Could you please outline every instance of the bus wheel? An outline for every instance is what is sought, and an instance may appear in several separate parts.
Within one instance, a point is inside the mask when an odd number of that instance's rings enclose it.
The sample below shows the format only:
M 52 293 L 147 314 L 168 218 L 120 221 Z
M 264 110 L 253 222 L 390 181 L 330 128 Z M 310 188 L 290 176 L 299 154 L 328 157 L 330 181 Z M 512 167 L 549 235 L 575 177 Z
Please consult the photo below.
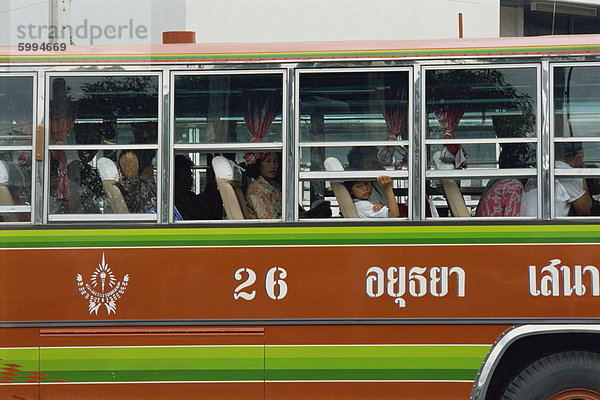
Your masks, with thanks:
M 600 400 L 600 354 L 586 351 L 569 351 L 554 354 L 544 357 L 530 364 L 517 375 L 508 385 L 501 400 L 531 400 L 535 399 L 546 400 Z

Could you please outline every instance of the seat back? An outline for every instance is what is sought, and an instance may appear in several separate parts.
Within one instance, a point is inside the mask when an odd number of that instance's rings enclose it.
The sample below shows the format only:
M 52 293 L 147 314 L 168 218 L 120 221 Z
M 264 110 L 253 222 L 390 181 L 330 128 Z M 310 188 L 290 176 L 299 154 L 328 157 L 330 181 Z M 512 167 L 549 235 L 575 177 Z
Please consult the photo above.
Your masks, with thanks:
M 344 218 L 359 218 L 359 217 L 350 194 L 344 185 L 341 182 L 331 181 L 331 187 L 340 208 L 341 213 Z M 325 160 L 324 165 L 326 171 L 344 171 L 343 166 L 339 160 L 334 157 L 330 157 Z
M 97 164 L 97 168 L 100 175 L 105 193 L 111 205 L 113 213 L 120 214 L 130 213 L 121 191 L 117 185 L 119 181 L 119 174 L 118 169 L 114 161 L 104 157 L 98 159 Z
M 10 187 L 21 187 L 30 185 L 28 177 L 19 166 L 13 163 L 0 160 L 0 206 L 14 206 L 15 204 L 13 194 L 10 189 Z M 9 222 L 18 222 L 19 218 L 17 214 L 7 214 L 0 217 L 0 221 Z
M 441 186 L 449 208 L 453 217 L 472 217 L 466 205 L 466 203 L 458 185 L 455 180 L 441 180 Z M 435 168 L 440 170 L 449 169 L 454 169 L 454 165 L 445 163 L 442 162 L 440 156 L 442 152 L 438 152 L 434 153 L 433 157 Z
M 217 156 L 212 159 L 212 164 L 217 183 L 217 187 L 219 191 L 227 217 L 229 220 L 251 219 L 255 218 L 253 211 L 249 207 L 244 194 L 241 189 L 242 171 L 240 167 L 230 160 L 222 156 Z

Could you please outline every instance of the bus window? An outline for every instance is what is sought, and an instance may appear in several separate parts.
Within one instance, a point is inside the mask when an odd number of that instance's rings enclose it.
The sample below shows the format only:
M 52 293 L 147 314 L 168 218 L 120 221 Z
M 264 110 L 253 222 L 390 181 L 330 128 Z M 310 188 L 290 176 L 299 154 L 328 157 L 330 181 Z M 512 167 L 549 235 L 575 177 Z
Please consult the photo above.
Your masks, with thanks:
M 33 90 L 34 84 L 32 76 L 0 76 L 0 222 L 31 222 L 32 178 L 32 148 L 34 111 L 33 110 Z
M 598 89 L 600 82 L 600 66 L 564 66 L 553 68 L 554 98 L 553 105 L 554 125 L 554 190 L 553 213 L 554 217 L 600 215 L 600 186 L 600 131 L 598 130 L 600 110 L 600 96 Z
M 410 161 L 409 148 L 411 133 L 411 98 L 410 71 L 404 70 L 347 71 L 341 72 L 324 70 L 317 72 L 308 71 L 299 73 L 299 86 L 300 110 L 297 121 L 299 140 L 299 147 L 296 153 L 299 158 L 299 177 L 300 219 L 309 216 L 324 217 L 323 213 L 309 211 L 324 201 L 332 201 L 333 216 L 341 216 L 338 195 L 334 196 L 330 182 L 363 179 L 374 182 L 379 174 L 392 176 L 394 191 L 405 191 L 396 199 L 408 208 L 408 173 Z M 347 218 L 350 213 L 346 212 L 343 216 Z
M 174 133 L 173 189 L 175 206 L 172 221 L 266 219 L 282 221 L 283 215 L 283 191 L 281 173 L 285 161 L 281 157 L 284 146 L 283 133 L 285 129 L 283 73 L 248 73 L 233 74 L 223 73 L 186 75 L 175 73 L 173 77 L 174 87 L 174 114 L 172 122 Z M 277 158 L 276 176 L 265 176 L 259 173 L 261 165 L 271 162 L 273 157 Z M 261 202 L 256 201 L 254 189 L 262 189 Z
M 48 199 L 49 220 L 69 220 L 104 218 L 99 215 L 129 214 L 130 218 L 156 220 L 159 174 L 157 167 L 159 129 L 158 110 L 158 77 L 147 75 L 123 76 L 52 76 L 49 81 L 49 132 Z
M 433 198 L 441 216 L 466 217 L 520 217 L 520 206 L 525 184 L 529 181 L 537 183 L 536 173 L 538 132 L 537 115 L 537 67 L 518 68 L 431 69 L 426 71 L 425 82 L 426 107 L 425 114 L 425 151 L 428 168 L 426 175 L 426 192 Z

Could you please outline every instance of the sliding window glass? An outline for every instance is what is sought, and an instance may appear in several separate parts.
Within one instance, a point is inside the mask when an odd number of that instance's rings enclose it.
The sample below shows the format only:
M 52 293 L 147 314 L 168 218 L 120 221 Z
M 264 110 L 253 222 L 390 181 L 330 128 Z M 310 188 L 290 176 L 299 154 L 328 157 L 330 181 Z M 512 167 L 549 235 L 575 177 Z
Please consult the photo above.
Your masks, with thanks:
M 33 76 L 0 75 L 0 223 L 6 223 L 31 222 L 32 202 L 32 173 L 34 118 L 34 80 Z
M 172 221 L 179 222 L 205 220 L 282 220 L 285 210 L 283 195 L 286 187 L 281 173 L 285 170 L 285 160 L 282 154 L 284 147 L 285 118 L 283 112 L 286 106 L 283 71 L 266 73 L 262 72 L 246 71 L 237 73 L 186 74 L 174 73 L 172 79 L 173 85 L 172 132 L 173 144 L 171 191 L 175 206 L 171 208 Z
M 132 75 L 87 75 L 49 76 L 47 112 L 48 152 L 46 168 L 46 197 L 49 220 L 133 219 L 138 220 L 157 220 L 156 210 L 160 208 L 159 130 L 159 76 L 147 74 Z
M 296 197 L 300 200 L 298 218 L 363 218 L 408 217 L 410 207 L 409 172 L 410 168 L 411 106 L 411 71 L 405 69 L 299 71 L 297 77 L 299 108 L 296 121 L 298 176 Z M 355 183 L 368 183 L 368 193 L 359 193 L 352 188 Z M 391 177 L 391 182 L 382 184 L 377 179 L 381 176 Z M 393 213 L 397 206 L 400 210 L 400 214 Z
M 552 189 L 552 213 L 553 217 L 600 216 L 600 202 L 598 196 L 600 192 L 600 64 L 592 65 L 556 66 L 553 70 L 553 144 L 552 148 L 554 157 Z
M 426 69 L 423 123 L 425 184 L 428 203 L 433 203 L 440 217 L 518 217 L 524 215 L 523 210 L 525 191 L 538 185 L 537 164 L 537 154 L 539 133 L 538 122 L 538 67 L 534 66 L 496 68 L 464 67 L 457 69 Z M 537 206 L 537 196 L 533 196 L 533 207 Z

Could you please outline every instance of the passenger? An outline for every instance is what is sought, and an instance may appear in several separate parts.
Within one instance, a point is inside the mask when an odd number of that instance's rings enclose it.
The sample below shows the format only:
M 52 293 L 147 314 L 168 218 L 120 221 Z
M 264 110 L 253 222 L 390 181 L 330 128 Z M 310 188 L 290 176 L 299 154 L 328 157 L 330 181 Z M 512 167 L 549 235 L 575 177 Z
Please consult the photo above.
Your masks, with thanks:
M 217 190 L 215 177 L 211 167 L 207 169 L 207 182 L 204 192 L 197 194 L 192 190 L 193 183 L 192 168 L 194 164 L 188 157 L 181 155 L 176 155 L 175 160 L 174 191 L 175 205 L 184 220 L 198 220 L 221 219 L 223 215 L 223 205 Z
M 344 182 L 344 186 L 348 189 L 353 199 L 354 205 L 360 218 L 395 218 L 400 217 L 400 210 L 393 191 L 392 184 L 392 180 L 390 176 L 382 175 L 377 178 L 377 183 L 383 188 L 389 206 L 385 206 L 384 204 L 371 201 L 370 199 L 373 191 L 373 184 L 369 181 L 348 181 Z
M 476 212 L 476 216 L 481 217 L 511 217 L 520 215 L 521 205 L 521 200 L 526 179 L 507 178 L 491 179 L 486 186 L 479 201 Z M 499 158 L 499 168 L 526 168 L 535 165 L 535 149 L 527 144 L 509 144 L 502 145 L 502 151 Z
M 101 178 L 96 168 L 91 165 L 92 160 L 97 156 L 97 150 L 77 150 L 78 159 L 71 161 L 68 165 L 68 173 L 70 184 L 70 195 L 68 199 L 68 213 L 76 214 L 112 213 L 109 201 L 105 194 Z M 101 140 L 101 134 L 96 124 L 76 124 L 74 127 L 75 138 L 76 144 L 99 144 Z
M 140 174 L 141 171 L 147 170 L 147 166 L 141 166 L 137 157 L 133 152 L 129 151 L 121 155 L 119 159 L 119 166 L 121 170 L 122 180 L 120 188 L 130 213 L 142 213 L 146 211 L 146 206 L 156 195 L 157 191 L 153 176 L 149 177 Z
M 280 219 L 282 216 L 282 194 L 279 182 L 281 175 L 279 157 L 278 153 L 261 153 L 256 162 L 247 167 L 247 175 L 255 180 L 248 186 L 246 196 L 247 200 L 259 219 Z
M 590 215 L 592 203 L 592 199 L 589 193 L 586 180 L 582 178 L 555 178 L 555 215 L 559 217 L 569 216 L 570 207 L 573 207 L 574 215 Z M 572 143 L 560 143 L 555 145 L 556 153 L 555 168 L 585 168 L 583 161 L 584 153 L 581 142 L 574 142 Z M 535 180 L 530 179 L 525 186 L 525 192 L 522 199 L 521 212 L 521 216 L 537 216 L 537 189 Z
M 381 170 L 383 169 L 378 160 L 378 151 L 376 147 L 352 147 L 347 156 L 349 164 L 349 170 L 356 170 L 365 171 L 374 170 Z M 369 200 L 375 203 L 380 203 L 387 207 L 388 203 L 385 191 L 377 182 L 372 182 L 372 191 Z

